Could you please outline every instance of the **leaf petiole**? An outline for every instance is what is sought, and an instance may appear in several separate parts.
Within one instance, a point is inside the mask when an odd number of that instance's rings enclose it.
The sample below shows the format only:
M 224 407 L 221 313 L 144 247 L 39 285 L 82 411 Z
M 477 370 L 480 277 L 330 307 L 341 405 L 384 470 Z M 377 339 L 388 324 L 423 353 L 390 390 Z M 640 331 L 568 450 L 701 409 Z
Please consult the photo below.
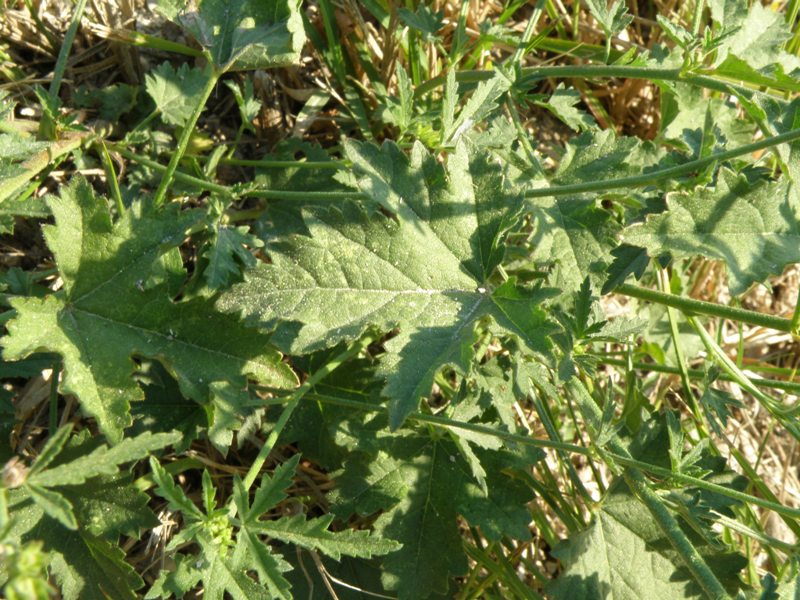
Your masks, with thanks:
M 320 382 L 347 360 L 357 355 L 368 346 L 374 339 L 367 336 L 352 344 L 344 351 L 336 356 L 315 372 L 307 379 L 291 394 L 287 398 L 286 404 L 276 424 L 270 432 L 254 461 L 251 465 L 243 481 L 244 489 L 249 490 L 257 478 L 269 454 L 276 444 L 281 433 L 301 399 Z
M 208 64 L 208 78 L 204 87 L 199 96 L 199 100 L 186 123 L 179 140 L 175 151 L 167 167 L 153 200 L 154 206 L 160 206 L 164 202 L 178 165 L 186 152 L 198 120 L 222 73 Z

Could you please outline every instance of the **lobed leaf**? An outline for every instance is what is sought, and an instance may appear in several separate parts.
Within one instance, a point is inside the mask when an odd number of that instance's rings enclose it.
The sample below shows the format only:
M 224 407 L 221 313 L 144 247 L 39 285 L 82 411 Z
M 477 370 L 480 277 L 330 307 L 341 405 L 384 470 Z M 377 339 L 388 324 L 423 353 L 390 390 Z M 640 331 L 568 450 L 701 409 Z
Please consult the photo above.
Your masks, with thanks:
M 272 263 L 249 270 L 245 282 L 222 294 L 218 306 L 223 310 L 240 312 L 262 327 L 276 329 L 272 340 L 289 353 L 302 354 L 357 338 L 370 326 L 386 331 L 400 326 L 400 334 L 387 344 L 389 352 L 382 371 L 388 380 L 385 392 L 390 398 L 391 426 L 398 427 L 421 399 L 429 394 L 436 370 L 449 363 L 466 370 L 471 356 L 472 330 L 477 321 L 490 316 L 537 351 L 547 351 L 549 326 L 535 296 L 521 291 L 511 300 L 507 286 L 493 290 L 489 278 L 504 255 L 503 239 L 522 207 L 521 191 L 508 187 L 501 167 L 481 155 L 471 156 L 461 143 L 444 169 L 417 144 L 409 160 L 394 144 L 387 143 L 379 150 L 376 146 L 351 144 L 347 147 L 362 190 L 377 204 L 397 214 L 396 220 L 349 203 L 334 209 L 309 209 L 303 213 L 309 235 L 293 234 L 271 247 Z
M 362 450 L 354 453 L 339 478 L 339 489 L 334 493 L 333 510 L 341 519 L 354 514 L 367 515 L 382 511 L 375 524 L 376 531 L 384 537 L 401 543 L 403 547 L 384 558 L 382 580 L 387 589 L 397 590 L 400 599 L 424 598 L 433 593 L 446 591 L 450 577 L 465 573 L 469 565 L 463 550 L 457 519 L 461 514 L 472 524 L 480 526 L 487 538 L 494 540 L 506 535 L 523 539 L 529 536 L 527 525 L 530 517 L 525 505 L 531 496 L 528 489 L 500 473 L 499 464 L 510 457 L 505 453 L 476 451 L 486 468 L 485 490 L 474 478 L 471 468 L 451 441 L 407 432 L 395 435 L 382 433 L 374 440 L 369 440 L 369 432 L 360 432 Z M 538 460 L 542 454 L 532 458 Z
M 63 524 L 47 515 L 40 504 L 31 502 L 27 492 L 21 489 L 12 491 L 10 500 L 14 517 L 10 531 L 11 539 L 24 543 L 34 540 L 40 541 L 50 557 L 48 569 L 59 585 L 64 600 L 105 600 L 109 597 L 133 600 L 137 597 L 134 590 L 140 588 L 144 582 L 124 560 L 124 552 L 107 538 L 80 527 L 75 530 L 66 529 Z M 76 503 L 77 523 L 81 524 L 86 515 Z M 131 488 L 117 488 L 116 493 L 123 494 L 129 492 Z
M 77 178 L 56 197 L 48 199 L 57 224 L 45 226 L 45 235 L 64 281 L 64 293 L 43 298 L 16 298 L 11 302 L 18 315 L 8 324 L 9 335 L 2 340 L 5 359 L 18 359 L 43 350 L 55 351 L 64 358 L 63 391 L 77 396 L 86 412 L 97 419 L 98 425 L 110 441 L 119 442 L 124 428 L 131 424 L 130 403 L 144 397 L 141 389 L 132 377 L 134 355 L 158 359 L 177 379 L 184 394 L 202 403 L 209 398 L 209 383 L 226 380 L 243 386 L 246 375 L 281 388 L 295 385 L 295 376 L 262 334 L 244 329 L 235 318 L 215 312 L 209 299 L 197 298 L 175 302 L 171 299 L 176 278 L 183 279 L 182 271 L 164 265 L 164 257 L 182 241 L 189 226 L 199 218 L 193 213 L 178 213 L 173 206 L 157 212 L 136 204 L 113 224 L 104 200 L 96 197 L 86 180 Z
M 168 62 L 164 62 L 145 76 L 145 89 L 155 103 L 163 121 L 176 126 L 183 127 L 191 116 L 195 106 L 200 101 L 203 90 L 211 73 L 198 68 L 191 68 L 185 62 L 177 70 Z
M 330 515 L 307 520 L 303 514 L 295 516 L 249 524 L 247 529 L 302 547 L 318 551 L 337 560 L 343 555 L 364 558 L 387 554 L 398 549 L 401 545 L 394 541 L 373 536 L 367 531 L 346 530 L 339 532 L 333 532 L 328 529 L 334 517 Z
M 202 0 L 193 1 L 160 0 L 159 8 L 169 18 L 184 27 L 210 55 L 215 66 L 222 71 L 264 69 L 288 65 L 298 62 L 305 39 L 299 0 Z
M 554 600 L 588 600 L 611 595 L 622 600 L 633 600 L 641 598 L 685 599 L 706 597 L 666 539 L 654 519 L 642 503 L 630 494 L 619 492 L 610 495 L 595 516 L 589 528 L 575 535 L 558 547 L 554 553 L 566 567 L 564 571 L 547 589 Z M 699 550 L 703 552 L 715 573 L 734 594 L 740 584 L 737 575 L 745 560 L 741 556 L 723 552 L 719 548 L 700 545 Z
M 663 214 L 650 215 L 644 223 L 632 225 L 624 231 L 622 238 L 625 243 L 645 248 L 651 256 L 669 254 L 676 258 L 703 256 L 724 261 L 727 268 L 730 288 L 734 295 L 743 294 L 754 282 L 761 282 L 771 275 L 780 274 L 788 264 L 800 262 L 800 201 L 795 187 L 784 179 L 777 182 L 760 181 L 752 184 L 744 177 L 726 169 L 721 169 L 715 187 L 700 188 L 692 192 L 675 192 L 667 195 L 667 209 Z
M 113 475 L 117 473 L 121 464 L 134 461 L 148 456 L 152 451 L 161 449 L 180 440 L 180 435 L 176 433 L 167 433 L 153 434 L 146 432 L 135 437 L 124 439 L 119 443 L 109 449 L 106 445 L 102 445 L 94 450 L 70 462 L 49 469 L 33 472 L 28 479 L 28 483 L 48 487 L 80 484 L 90 478 L 102 475 Z

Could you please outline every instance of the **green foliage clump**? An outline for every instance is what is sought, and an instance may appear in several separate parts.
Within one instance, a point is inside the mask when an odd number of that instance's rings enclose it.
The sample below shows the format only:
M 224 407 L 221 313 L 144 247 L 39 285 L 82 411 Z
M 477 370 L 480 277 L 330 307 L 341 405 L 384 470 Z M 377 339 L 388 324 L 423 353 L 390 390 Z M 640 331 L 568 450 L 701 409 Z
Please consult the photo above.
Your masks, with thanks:
M 141 82 L 62 93 L 70 49 L 87 5 L 79 0 L 49 87 L 29 90 L 42 118 L 23 126 L 8 95 L 0 97 L 0 232 L 23 239 L 31 256 L 0 271 L 3 328 L 0 401 L 0 585 L 6 598 L 226 598 L 361 597 L 556 598 L 789 598 L 797 591 L 797 545 L 764 525 L 769 512 L 793 536 L 800 535 L 800 510 L 785 503 L 732 433 L 733 421 L 757 406 L 771 431 L 799 440 L 792 373 L 765 351 L 745 365 L 745 327 L 756 326 L 800 336 L 800 308 L 789 318 L 740 308 L 747 293 L 800 262 L 800 135 L 798 2 L 789 2 L 788 19 L 771 8 L 738 0 L 698 2 L 692 14 L 647 19 L 646 27 L 664 36 L 649 48 L 630 42 L 643 26 L 621 1 L 590 0 L 559 16 L 557 3 L 511 3 L 475 31 L 474 3 L 386 2 L 300 4 L 299 0 L 160 0 L 158 10 L 174 37 L 115 32 L 156 60 Z M 640 81 L 651 101 L 651 139 L 626 134 L 597 80 Z M 269 145 L 270 85 L 284 90 L 291 138 Z M 76 108 L 120 122 L 113 128 L 81 123 Z M 528 127 L 533 117 L 551 124 L 554 140 Z M 630 317 L 611 317 L 609 305 L 623 296 Z M 0 78 L 16 77 L 0 45 Z M 723 336 L 723 320 L 740 330 L 736 345 Z M 536 53 L 582 60 L 546 65 Z M 577 42 L 584 19 L 595 38 Z M 725 292 L 696 299 L 709 286 Z M 774 376 L 756 377 L 748 365 Z

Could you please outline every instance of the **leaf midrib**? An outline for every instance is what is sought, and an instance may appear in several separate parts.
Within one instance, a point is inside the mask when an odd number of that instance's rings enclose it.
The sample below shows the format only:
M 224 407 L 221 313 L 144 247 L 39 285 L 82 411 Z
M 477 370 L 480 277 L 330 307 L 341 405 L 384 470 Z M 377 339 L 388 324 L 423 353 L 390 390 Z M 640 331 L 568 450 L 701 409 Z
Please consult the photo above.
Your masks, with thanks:
M 369 288 L 345 287 L 329 287 L 316 286 L 312 287 L 279 288 L 272 291 L 263 291 L 258 294 L 261 296 L 266 297 L 274 295 L 283 295 L 288 292 L 314 292 L 318 291 L 331 292 L 344 292 L 376 294 L 403 295 L 434 296 L 452 294 L 471 295 L 480 294 L 477 289 L 473 290 L 461 288 L 429 289 L 418 288 L 413 290 L 407 289 L 395 290 L 391 289 Z

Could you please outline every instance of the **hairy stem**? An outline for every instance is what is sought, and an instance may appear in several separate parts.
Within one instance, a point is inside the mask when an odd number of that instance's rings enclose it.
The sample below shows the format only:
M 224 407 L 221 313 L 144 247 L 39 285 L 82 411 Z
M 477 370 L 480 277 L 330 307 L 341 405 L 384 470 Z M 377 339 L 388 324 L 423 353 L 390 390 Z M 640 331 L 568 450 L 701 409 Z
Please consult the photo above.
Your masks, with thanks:
M 614 179 L 589 181 L 575 184 L 553 186 L 525 191 L 525 196 L 529 198 L 569 195 L 587 192 L 624 188 L 640 187 L 652 184 L 660 181 L 700 171 L 712 164 L 745 155 L 783 143 L 791 142 L 800 139 L 800 128 L 779 135 L 768 137 L 752 143 L 713 154 L 706 157 L 668 168 L 657 169 L 650 172 L 639 175 Z
M 792 322 L 788 319 L 744 309 L 736 308 L 665 293 L 628 284 L 623 284 L 615 289 L 616 293 L 667 306 L 676 308 L 687 314 L 695 314 L 711 316 L 768 328 L 784 332 L 792 332 Z
M 522 89 L 531 88 L 535 82 L 550 78 L 562 79 L 577 78 L 587 79 L 592 78 L 619 78 L 672 81 L 685 83 L 725 93 L 729 93 L 734 90 L 748 97 L 760 92 L 755 89 L 718 77 L 707 75 L 694 75 L 685 73 L 679 68 L 640 67 L 627 65 L 586 64 L 582 65 L 555 65 L 523 68 L 521 76 L 516 85 Z M 455 75 L 458 82 L 474 83 L 491 79 L 496 73 L 492 70 L 462 70 Z M 419 97 L 444 84 L 445 76 L 439 76 L 424 82 L 416 88 L 415 94 Z

